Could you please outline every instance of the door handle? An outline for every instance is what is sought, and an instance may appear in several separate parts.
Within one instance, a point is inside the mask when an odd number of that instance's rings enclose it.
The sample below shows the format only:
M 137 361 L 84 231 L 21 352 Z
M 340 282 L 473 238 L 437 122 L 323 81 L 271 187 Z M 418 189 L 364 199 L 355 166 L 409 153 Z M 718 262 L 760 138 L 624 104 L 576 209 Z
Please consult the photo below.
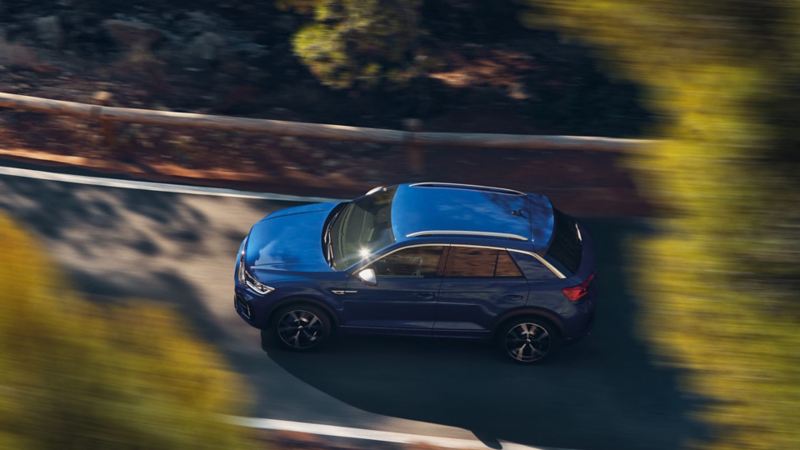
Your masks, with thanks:
M 430 292 L 418 292 L 413 295 L 417 298 L 428 300 L 431 300 L 435 298 L 435 294 Z

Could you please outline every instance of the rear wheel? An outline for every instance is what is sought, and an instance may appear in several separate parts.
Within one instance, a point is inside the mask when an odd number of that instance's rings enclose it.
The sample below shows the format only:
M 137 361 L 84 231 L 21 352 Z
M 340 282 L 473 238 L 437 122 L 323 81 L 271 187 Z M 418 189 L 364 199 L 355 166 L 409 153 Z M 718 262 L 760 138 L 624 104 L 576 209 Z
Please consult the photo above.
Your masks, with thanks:
M 507 357 L 518 363 L 527 364 L 540 363 L 552 355 L 560 347 L 560 338 L 554 327 L 547 322 L 536 317 L 523 317 L 509 320 L 499 331 L 497 337 L 500 351 Z
M 272 340 L 284 348 L 294 351 L 307 351 L 318 348 L 328 340 L 331 334 L 332 325 L 329 316 L 322 310 L 316 306 L 305 304 L 297 304 L 283 307 L 274 314 L 275 318 L 271 326 Z

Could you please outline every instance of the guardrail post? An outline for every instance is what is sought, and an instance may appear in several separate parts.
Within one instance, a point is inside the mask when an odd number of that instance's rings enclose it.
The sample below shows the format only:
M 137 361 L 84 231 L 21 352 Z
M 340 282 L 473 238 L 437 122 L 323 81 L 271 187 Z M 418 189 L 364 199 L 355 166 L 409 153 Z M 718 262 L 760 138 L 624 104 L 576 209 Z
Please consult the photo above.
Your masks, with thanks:
M 403 121 L 404 128 L 408 133 L 408 137 L 405 142 L 406 155 L 408 166 L 413 175 L 419 176 L 424 175 L 425 169 L 425 163 L 424 146 L 419 143 L 415 138 L 414 134 L 422 130 L 422 120 L 410 118 Z
M 114 150 L 116 146 L 117 142 L 116 138 L 118 130 L 118 126 L 114 122 L 103 117 L 102 112 L 104 106 L 108 106 L 110 104 L 111 94 L 105 91 L 97 91 L 92 98 L 95 104 L 94 104 L 91 110 L 91 115 L 99 121 L 101 135 L 103 139 L 103 145 L 110 150 Z

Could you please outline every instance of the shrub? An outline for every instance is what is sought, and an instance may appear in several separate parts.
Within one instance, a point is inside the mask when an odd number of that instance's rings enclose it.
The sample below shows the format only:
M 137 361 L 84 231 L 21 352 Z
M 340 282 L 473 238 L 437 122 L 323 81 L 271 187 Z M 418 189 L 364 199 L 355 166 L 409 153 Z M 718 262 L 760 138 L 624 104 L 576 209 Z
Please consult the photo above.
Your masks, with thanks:
M 0 318 L 0 448 L 93 449 L 235 449 L 246 446 L 241 431 L 221 422 L 216 414 L 234 412 L 240 403 L 235 387 L 240 385 L 239 380 L 227 370 L 223 361 L 209 346 L 197 341 L 166 308 L 144 303 L 103 307 L 79 299 L 68 287 L 65 281 L 42 255 L 34 241 L 5 217 L 0 216 Z
M 313 12 L 313 22 L 300 30 L 293 38 L 294 51 L 314 75 L 326 85 L 340 89 L 358 86 L 374 86 L 385 80 L 393 82 L 403 81 L 405 71 L 410 68 L 416 43 L 419 36 L 419 14 L 420 0 L 319 0 L 312 2 L 305 0 L 290 0 L 283 2 L 284 7 L 303 13 Z
M 800 4 L 781 1 L 745 2 L 662 0 L 561 1 L 549 0 L 535 3 L 548 9 L 557 24 L 601 49 L 616 68 L 649 90 L 649 106 L 661 116 L 656 135 L 664 140 L 631 160 L 651 198 L 664 206 L 659 235 L 640 242 L 636 270 L 643 312 L 642 334 L 653 343 L 662 359 L 686 370 L 685 386 L 708 401 L 699 415 L 716 433 L 704 446 L 710 448 L 788 449 L 800 446 L 800 351 L 798 288 L 800 284 L 800 234 L 797 195 L 799 188 L 797 151 L 800 134 L 796 121 L 800 114 L 798 83 Z

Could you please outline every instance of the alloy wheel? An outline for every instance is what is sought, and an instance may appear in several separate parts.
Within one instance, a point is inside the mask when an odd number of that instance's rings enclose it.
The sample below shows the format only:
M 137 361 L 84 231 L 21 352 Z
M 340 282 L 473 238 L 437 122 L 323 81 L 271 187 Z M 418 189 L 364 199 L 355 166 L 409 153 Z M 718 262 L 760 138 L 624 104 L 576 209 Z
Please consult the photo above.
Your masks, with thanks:
M 281 317 L 277 325 L 277 332 L 278 336 L 285 345 L 298 350 L 303 350 L 311 348 L 318 344 L 320 339 L 323 335 L 323 321 L 315 314 L 306 310 L 290 310 Z
M 505 338 L 505 345 L 508 355 L 517 361 L 525 363 L 531 363 L 542 359 L 549 353 L 551 346 L 551 337 L 549 332 L 542 326 L 538 324 L 530 322 L 522 322 L 509 329 Z

